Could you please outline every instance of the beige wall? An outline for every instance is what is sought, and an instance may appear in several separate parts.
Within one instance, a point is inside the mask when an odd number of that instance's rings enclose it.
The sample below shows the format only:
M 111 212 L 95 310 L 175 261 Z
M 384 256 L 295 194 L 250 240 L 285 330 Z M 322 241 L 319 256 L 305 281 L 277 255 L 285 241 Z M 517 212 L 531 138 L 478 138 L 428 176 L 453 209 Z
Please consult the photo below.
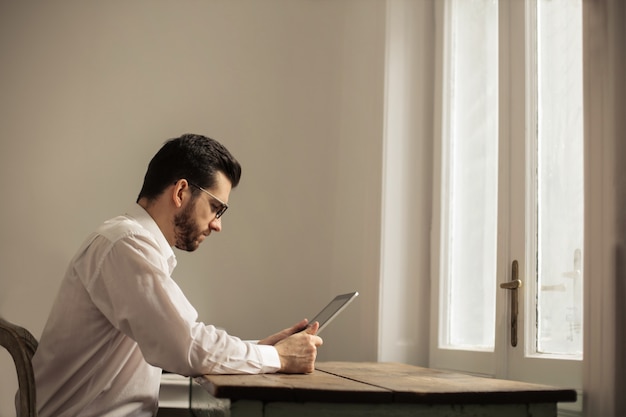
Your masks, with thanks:
M 221 141 L 241 160 L 244 170 L 241 184 L 231 195 L 231 207 L 223 222 L 224 229 L 192 254 L 178 252 L 179 264 L 174 276 L 205 321 L 227 328 L 231 333 L 247 338 L 259 338 L 316 312 L 335 293 L 357 289 L 362 295 L 324 335 L 326 342 L 318 357 L 323 360 L 376 360 L 377 346 L 385 44 L 385 1 L 197 1 L 17 2 L 0 0 L 0 188 L 4 195 L 0 220 L 0 315 L 25 325 L 39 338 L 67 262 L 84 237 L 103 220 L 120 213 L 136 199 L 148 160 L 166 139 L 187 132 L 203 133 Z M 0 356 L 0 388 L 0 415 L 11 415 L 10 398 L 16 386 L 6 354 Z

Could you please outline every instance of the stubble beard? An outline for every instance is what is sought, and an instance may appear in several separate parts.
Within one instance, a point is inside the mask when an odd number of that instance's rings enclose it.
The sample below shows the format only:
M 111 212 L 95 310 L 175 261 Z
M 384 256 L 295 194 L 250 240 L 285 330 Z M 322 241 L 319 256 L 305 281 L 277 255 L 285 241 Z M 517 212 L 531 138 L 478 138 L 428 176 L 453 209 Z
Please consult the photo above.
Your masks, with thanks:
M 199 238 L 202 234 L 197 225 L 192 218 L 192 211 L 195 206 L 195 202 L 190 204 L 189 204 L 178 214 L 174 217 L 175 235 L 175 246 L 176 248 L 190 252 L 194 251 L 199 248 L 200 243 Z

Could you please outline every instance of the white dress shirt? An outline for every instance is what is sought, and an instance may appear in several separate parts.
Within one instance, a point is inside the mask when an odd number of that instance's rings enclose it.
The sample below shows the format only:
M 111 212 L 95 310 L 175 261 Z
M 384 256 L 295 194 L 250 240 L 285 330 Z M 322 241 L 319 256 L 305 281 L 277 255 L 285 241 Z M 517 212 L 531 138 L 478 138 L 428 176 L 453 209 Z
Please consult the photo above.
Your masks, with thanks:
M 157 408 L 161 369 L 187 376 L 195 376 L 211 373 L 257 373 L 276 372 L 281 366 L 276 348 L 242 341 L 212 326 L 197 322 L 197 313 L 170 276 L 176 264 L 175 254 L 157 225 L 144 209 L 137 204 L 127 214 L 107 221 L 86 240 L 70 263 L 49 317 L 33 360 L 39 417 L 90 416 L 154 416 Z

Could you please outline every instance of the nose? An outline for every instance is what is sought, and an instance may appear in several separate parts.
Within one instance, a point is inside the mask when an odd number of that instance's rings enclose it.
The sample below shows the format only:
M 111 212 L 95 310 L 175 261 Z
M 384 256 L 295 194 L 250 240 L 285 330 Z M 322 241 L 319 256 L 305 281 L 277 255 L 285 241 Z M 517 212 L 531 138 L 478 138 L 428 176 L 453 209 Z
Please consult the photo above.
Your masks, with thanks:
M 221 222 L 221 218 L 214 218 L 209 224 L 209 226 L 211 230 L 216 232 L 220 232 L 222 228 Z

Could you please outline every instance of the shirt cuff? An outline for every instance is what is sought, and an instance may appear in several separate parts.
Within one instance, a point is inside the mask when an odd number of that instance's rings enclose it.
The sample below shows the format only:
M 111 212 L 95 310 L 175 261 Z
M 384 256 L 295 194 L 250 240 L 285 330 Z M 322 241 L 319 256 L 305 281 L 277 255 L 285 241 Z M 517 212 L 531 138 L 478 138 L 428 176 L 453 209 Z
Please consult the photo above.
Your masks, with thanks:
M 275 347 L 270 345 L 258 345 L 257 343 L 256 347 L 261 357 L 261 362 L 263 366 L 260 373 L 274 373 L 280 371 L 281 365 L 280 358 L 277 351 Z

